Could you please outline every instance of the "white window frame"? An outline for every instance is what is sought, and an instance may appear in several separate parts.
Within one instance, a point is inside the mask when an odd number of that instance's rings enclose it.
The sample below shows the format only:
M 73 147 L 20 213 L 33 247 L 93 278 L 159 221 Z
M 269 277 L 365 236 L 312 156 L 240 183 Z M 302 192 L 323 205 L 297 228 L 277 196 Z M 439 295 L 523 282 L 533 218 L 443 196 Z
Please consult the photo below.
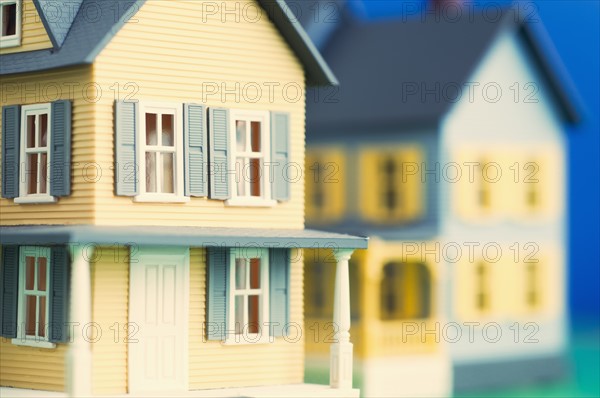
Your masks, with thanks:
M 227 299 L 228 306 L 227 317 L 227 329 L 225 344 L 260 344 L 269 343 L 270 339 L 269 312 L 269 249 L 265 248 L 231 248 L 229 259 L 229 293 Z M 244 311 L 244 316 L 245 322 L 242 326 L 242 334 L 235 334 L 235 299 L 236 295 L 242 295 L 246 296 L 260 294 L 259 305 L 259 333 L 243 333 L 248 331 L 247 323 L 248 299 L 245 300 Z M 249 266 L 246 275 L 246 279 L 247 289 L 236 289 L 236 259 L 243 258 L 248 259 L 260 257 L 260 289 L 249 289 L 249 282 L 250 277 Z
M 52 156 L 51 152 L 52 126 L 51 103 L 33 104 L 32 105 L 22 106 L 21 111 L 20 142 L 19 160 L 20 168 L 19 197 L 15 198 L 15 203 L 24 204 L 55 203 L 58 199 L 50 194 L 52 182 L 51 173 Z M 47 154 L 46 193 L 27 194 L 28 182 L 29 175 L 27 159 L 27 155 L 31 153 L 45 153 Z M 27 149 L 27 116 L 38 116 L 43 114 L 48 114 L 48 121 L 47 144 L 44 151 L 41 152 L 38 146 L 39 128 L 40 124 L 36 122 L 35 142 L 36 147 L 32 149 Z M 39 189 L 40 177 L 38 173 L 38 191 Z M 39 159 L 38 161 L 38 169 L 39 167 Z
M 271 150 L 270 127 L 270 113 L 266 111 L 232 109 L 229 113 L 229 171 L 229 182 L 231 198 L 226 201 L 226 205 L 232 206 L 255 207 L 274 207 L 278 202 L 271 198 Z M 237 196 L 237 184 L 238 174 L 236 168 L 236 161 L 238 156 L 249 158 L 257 158 L 256 153 L 252 152 L 237 152 L 236 120 L 244 120 L 247 124 L 247 146 L 251 146 L 250 127 L 250 122 L 261 122 L 261 165 L 260 169 L 261 175 L 261 197 L 254 197 L 249 195 L 241 196 Z M 239 178 L 245 178 L 243 169 L 241 170 Z M 246 190 L 249 194 L 249 182 L 247 180 Z
M 30 246 L 20 247 L 19 254 L 18 311 L 17 320 L 17 337 L 12 339 L 11 342 L 16 345 L 37 347 L 38 348 L 55 348 L 57 345 L 49 341 L 50 328 L 47 326 L 52 322 L 49 318 L 50 296 L 50 274 L 52 270 L 51 266 L 50 247 Z M 26 296 L 46 296 L 45 312 L 46 328 L 46 336 L 42 337 L 38 336 L 38 324 L 40 307 L 36 304 L 36 336 L 26 336 Z M 37 260 L 40 256 L 46 258 L 46 288 L 45 292 L 36 290 L 38 286 L 37 281 L 38 276 Z M 26 290 L 26 257 L 35 257 L 34 285 L 34 289 L 30 290 Z
M 16 47 L 21 45 L 22 28 L 22 0 L 0 0 L 0 24 L 3 19 L 3 8 L 5 5 L 16 4 L 16 24 L 15 35 L 7 36 L 0 36 L 0 48 L 5 48 Z
M 183 104 L 179 103 L 157 102 L 139 102 L 137 118 L 139 126 L 136 133 L 138 168 L 139 194 L 133 199 L 137 202 L 170 203 L 180 203 L 189 202 L 189 197 L 184 196 L 184 163 L 183 159 L 184 155 L 183 142 Z M 146 159 L 145 155 L 147 150 L 146 139 L 146 113 L 169 114 L 174 115 L 174 151 L 175 157 L 174 166 L 175 170 L 174 177 L 174 193 L 155 193 L 146 191 Z

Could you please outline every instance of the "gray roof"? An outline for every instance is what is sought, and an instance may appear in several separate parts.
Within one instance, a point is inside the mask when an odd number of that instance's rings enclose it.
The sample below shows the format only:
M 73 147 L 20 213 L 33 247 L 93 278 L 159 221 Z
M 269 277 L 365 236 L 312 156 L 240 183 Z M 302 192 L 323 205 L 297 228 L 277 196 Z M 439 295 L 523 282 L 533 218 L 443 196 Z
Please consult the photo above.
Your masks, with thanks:
M 339 93 L 328 97 L 325 92 L 318 96 L 308 95 L 307 114 L 307 135 L 318 134 L 325 130 L 362 129 L 376 125 L 385 126 L 436 125 L 457 100 L 442 97 L 438 100 L 432 94 L 422 100 L 420 95 L 402 96 L 406 83 L 412 83 L 432 89 L 437 83 L 441 87 L 462 86 L 469 79 L 499 33 L 507 29 L 517 32 L 523 39 L 555 98 L 562 115 L 567 121 L 576 122 L 579 117 L 577 110 L 578 97 L 539 20 L 529 23 L 521 19 L 510 9 L 506 9 L 498 20 L 494 21 L 479 12 L 474 12 L 455 21 L 431 13 L 424 17 L 370 22 L 346 21 L 332 36 L 322 51 L 325 58 L 340 81 Z
M 52 0 L 32 0 L 39 11 L 40 17 L 44 25 L 55 48 L 60 48 L 66 38 L 72 24 L 84 0 L 72 0 L 62 3 Z
M 106 226 L 76 225 L 70 226 L 59 225 L 55 226 L 9 226 L 0 228 L 0 243 L 4 245 L 8 244 L 27 245 L 46 245 L 75 243 L 101 245 L 116 244 L 131 245 L 187 246 L 204 247 L 208 246 L 247 247 L 279 247 L 361 249 L 367 248 L 368 238 L 306 229 L 265 229 L 243 228 L 195 227 L 163 226 L 158 227 L 138 226 Z
M 66 3 L 72 7 L 57 14 L 56 1 L 34 0 L 42 21 L 48 32 L 54 47 L 49 49 L 0 55 L 0 75 L 5 75 L 45 70 L 62 67 L 93 63 L 95 58 L 124 24 L 131 17 L 139 10 L 146 0 L 121 1 L 117 0 L 72 0 Z M 300 24 L 290 12 L 283 0 L 257 0 L 304 66 L 308 85 L 336 85 L 337 80 Z

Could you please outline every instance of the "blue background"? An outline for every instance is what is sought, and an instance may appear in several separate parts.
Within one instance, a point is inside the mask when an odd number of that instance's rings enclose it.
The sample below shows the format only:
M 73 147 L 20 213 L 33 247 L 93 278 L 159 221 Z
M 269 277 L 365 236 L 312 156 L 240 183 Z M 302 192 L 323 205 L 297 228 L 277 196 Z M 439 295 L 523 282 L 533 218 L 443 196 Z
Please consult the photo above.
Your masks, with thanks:
M 600 0 L 550 0 L 521 2 L 520 6 L 527 16 L 533 9 L 538 13 L 572 79 L 581 98 L 583 118 L 582 124 L 567 128 L 569 148 L 569 301 L 571 317 L 577 322 L 591 323 L 597 327 L 600 322 L 600 146 L 600 122 L 599 118 L 600 102 Z M 383 0 L 349 0 L 349 7 L 354 15 L 361 19 L 370 20 L 413 15 L 415 7 L 422 8 L 427 1 Z M 476 6 L 491 3 L 495 5 L 510 4 L 509 1 L 476 0 L 470 3 Z

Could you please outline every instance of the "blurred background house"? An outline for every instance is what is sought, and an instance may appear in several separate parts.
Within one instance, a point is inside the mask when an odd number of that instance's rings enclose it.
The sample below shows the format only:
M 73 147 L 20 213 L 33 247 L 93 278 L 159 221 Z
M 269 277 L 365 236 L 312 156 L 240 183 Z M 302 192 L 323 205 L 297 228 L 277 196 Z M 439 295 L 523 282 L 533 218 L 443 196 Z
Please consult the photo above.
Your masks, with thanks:
M 581 101 L 541 24 L 538 3 L 518 3 L 510 13 L 493 14 L 485 3 L 471 4 L 460 18 L 454 3 L 394 2 L 289 2 L 291 7 L 324 54 L 342 84 L 339 90 L 321 91 L 308 96 L 307 133 L 308 146 L 307 171 L 307 224 L 327 229 L 343 228 L 374 237 L 368 251 L 353 258 L 353 339 L 356 348 L 357 380 L 368 395 L 447 395 L 452 384 L 456 392 L 507 389 L 534 381 L 555 382 L 534 394 L 582 394 L 598 391 L 598 383 L 584 375 L 598 375 L 597 304 L 592 304 L 594 282 L 582 277 L 577 255 L 587 250 L 585 275 L 597 273 L 598 253 L 587 249 L 598 239 L 597 224 L 584 229 L 583 242 L 571 240 L 571 249 L 567 251 L 568 225 L 573 236 L 573 224 L 581 207 L 597 218 L 597 170 L 577 169 L 576 158 L 570 160 L 570 178 L 564 174 L 574 140 L 598 140 L 598 113 L 581 118 Z M 333 280 L 323 252 L 306 255 L 306 327 L 318 328 L 329 298 L 318 293 Z M 466 250 L 469 242 L 498 245 L 504 254 L 501 261 L 486 261 L 487 253 L 464 262 L 445 248 Z M 472 164 L 475 177 L 494 165 L 506 173 L 503 181 L 456 179 L 456 171 L 443 166 Z M 307 337 L 307 352 L 313 364 L 306 376 L 318 380 L 320 345 Z M 571 275 L 571 309 L 575 337 L 568 346 L 567 275 Z M 576 192 L 583 171 L 587 176 L 586 192 L 596 200 L 575 195 L 567 209 L 567 192 Z M 453 341 L 434 325 L 461 325 L 462 341 Z M 486 333 L 485 339 L 465 340 L 469 322 L 480 322 L 477 333 Z M 559 381 L 565 370 L 565 357 L 576 360 L 570 378 Z M 585 105 L 598 104 L 597 91 L 583 92 Z M 482 330 L 481 325 L 495 324 L 505 335 L 497 340 L 491 329 Z M 451 357 L 453 364 L 453 383 L 448 383 L 450 373 L 443 363 Z M 427 329 L 442 338 L 437 341 L 421 337 Z M 579 265 L 566 271 L 566 264 Z

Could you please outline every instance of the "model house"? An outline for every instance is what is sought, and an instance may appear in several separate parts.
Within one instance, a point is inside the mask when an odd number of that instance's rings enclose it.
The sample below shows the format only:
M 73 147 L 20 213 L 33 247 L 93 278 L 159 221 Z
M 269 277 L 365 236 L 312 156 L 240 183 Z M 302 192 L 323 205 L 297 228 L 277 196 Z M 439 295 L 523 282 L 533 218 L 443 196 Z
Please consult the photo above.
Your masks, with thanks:
M 578 116 L 574 93 L 537 16 L 506 9 L 495 18 L 477 11 L 451 19 L 434 9 L 424 14 L 402 19 L 360 23 L 345 16 L 321 47 L 325 58 L 340 81 L 340 91 L 322 90 L 311 94 L 307 109 L 308 171 L 306 197 L 307 225 L 333 231 L 346 231 L 371 237 L 369 248 L 354 255 L 350 278 L 353 294 L 352 331 L 356 352 L 355 375 L 364 396 L 446 396 L 452 392 L 488 388 L 559 377 L 564 371 L 564 355 L 567 343 L 565 193 L 566 189 L 565 124 L 577 122 Z M 332 298 L 326 294 L 335 283 L 326 258 L 317 251 L 305 253 L 307 325 L 324 325 Z M 318 369 L 326 369 L 327 348 L 323 338 L 307 345 L 307 374 L 317 378 Z
M 348 261 L 354 249 L 366 247 L 366 238 L 304 229 L 305 86 L 335 85 L 337 81 L 301 27 L 289 18 L 281 1 L 146 1 L 78 0 L 57 8 L 57 3 L 38 0 L 1 0 L 0 62 L 2 102 L 2 157 L 0 327 L 0 396 L 26 395 L 26 390 L 44 390 L 78 397 L 94 395 L 283 396 L 359 396 L 352 384 L 352 346 L 348 332 L 350 325 Z M 303 282 L 302 248 L 331 247 L 338 277 L 333 322 L 339 325 L 331 351 L 331 380 L 328 386 L 304 385 Z

